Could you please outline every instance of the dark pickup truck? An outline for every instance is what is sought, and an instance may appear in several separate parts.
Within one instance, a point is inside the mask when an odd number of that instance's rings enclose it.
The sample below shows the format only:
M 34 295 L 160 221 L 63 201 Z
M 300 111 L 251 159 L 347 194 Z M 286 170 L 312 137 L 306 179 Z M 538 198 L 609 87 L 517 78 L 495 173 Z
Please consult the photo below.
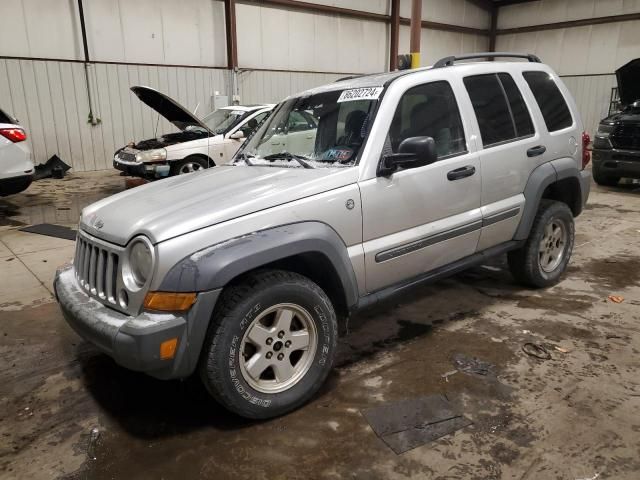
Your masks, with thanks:
M 617 184 L 622 177 L 640 179 L 640 58 L 633 60 L 616 70 L 621 110 L 601 120 L 593 143 L 592 170 L 594 181 L 600 185 L 612 186 Z

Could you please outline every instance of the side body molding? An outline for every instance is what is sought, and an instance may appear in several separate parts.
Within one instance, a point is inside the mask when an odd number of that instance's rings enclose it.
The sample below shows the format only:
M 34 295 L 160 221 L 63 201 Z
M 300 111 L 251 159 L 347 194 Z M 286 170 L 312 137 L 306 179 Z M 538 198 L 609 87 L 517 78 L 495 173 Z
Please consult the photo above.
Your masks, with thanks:
M 581 183 L 581 174 L 574 159 L 568 157 L 554 160 L 543 164 L 537 167 L 530 175 L 524 190 L 525 204 L 523 214 L 519 225 L 514 236 L 514 240 L 524 240 L 528 237 L 543 194 L 546 188 L 552 183 L 569 178 L 575 178 L 582 191 L 585 187 Z M 581 199 L 580 206 L 586 200 L 584 192 L 580 192 Z
M 340 280 L 348 308 L 355 306 L 358 301 L 358 289 L 356 277 L 347 251 L 347 247 L 339 235 L 327 224 L 312 221 L 284 225 L 251 233 L 216 244 L 191 254 L 180 261 L 170 269 L 160 285 L 160 290 L 181 292 L 194 291 L 206 291 L 224 287 L 230 281 L 239 275 L 272 262 L 296 255 L 307 253 L 318 253 L 324 255 L 333 266 Z

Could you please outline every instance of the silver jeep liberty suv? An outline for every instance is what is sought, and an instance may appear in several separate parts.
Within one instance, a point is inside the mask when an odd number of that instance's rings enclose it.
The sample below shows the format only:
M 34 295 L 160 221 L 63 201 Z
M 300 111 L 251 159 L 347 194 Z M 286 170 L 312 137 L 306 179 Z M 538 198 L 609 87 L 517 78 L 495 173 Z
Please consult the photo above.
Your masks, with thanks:
M 255 419 L 277 416 L 296 408 L 310 399 L 328 376 L 336 350 L 337 320 L 421 282 L 433 281 L 505 252 L 515 280 L 536 288 L 555 284 L 567 267 L 574 243 L 574 217 L 581 213 L 589 192 L 590 174 L 583 169 L 590 159 L 583 143 L 583 126 L 574 101 L 558 76 L 535 56 L 496 52 L 444 58 L 431 67 L 344 79 L 285 99 L 252 135 L 228 165 L 148 184 L 105 199 L 83 209 L 74 262 L 56 273 L 55 289 L 64 317 L 77 332 L 124 366 L 163 379 L 184 378 L 197 371 L 212 397 L 239 415 Z M 522 62 L 457 61 L 490 57 L 522 57 Z

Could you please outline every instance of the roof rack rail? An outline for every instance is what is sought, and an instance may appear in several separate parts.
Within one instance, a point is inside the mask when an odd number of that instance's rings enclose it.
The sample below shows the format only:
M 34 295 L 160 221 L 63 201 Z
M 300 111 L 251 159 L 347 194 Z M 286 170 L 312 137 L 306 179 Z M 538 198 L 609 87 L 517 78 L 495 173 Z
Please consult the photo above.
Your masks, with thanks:
M 349 80 L 366 76 L 365 74 L 355 74 L 357 75 L 352 75 L 339 78 L 334 81 L 334 83 L 341 82 L 339 81 Z
M 481 58 L 494 58 L 498 57 L 521 58 L 526 58 L 530 62 L 541 63 L 540 58 L 535 55 L 531 54 L 504 52 L 481 52 L 457 56 L 451 56 L 445 57 L 439 60 L 434 64 L 433 68 L 439 68 L 451 66 L 457 61 L 462 60 Z

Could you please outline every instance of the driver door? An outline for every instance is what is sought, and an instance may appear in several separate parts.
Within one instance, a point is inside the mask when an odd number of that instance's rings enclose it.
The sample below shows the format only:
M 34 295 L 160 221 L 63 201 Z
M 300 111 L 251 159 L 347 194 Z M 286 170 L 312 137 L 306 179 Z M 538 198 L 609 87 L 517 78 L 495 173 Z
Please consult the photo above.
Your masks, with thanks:
M 380 176 L 360 183 L 363 215 L 363 236 L 366 272 L 366 288 L 369 293 L 403 282 L 475 253 L 482 225 L 480 168 L 477 153 L 468 151 L 469 140 L 465 134 L 454 92 L 447 81 L 435 81 L 410 88 L 403 95 L 398 104 L 385 144 L 383 154 L 397 152 L 400 142 L 408 137 L 427 136 L 434 138 L 438 155 L 437 160 L 431 164 L 395 172 L 387 177 Z

